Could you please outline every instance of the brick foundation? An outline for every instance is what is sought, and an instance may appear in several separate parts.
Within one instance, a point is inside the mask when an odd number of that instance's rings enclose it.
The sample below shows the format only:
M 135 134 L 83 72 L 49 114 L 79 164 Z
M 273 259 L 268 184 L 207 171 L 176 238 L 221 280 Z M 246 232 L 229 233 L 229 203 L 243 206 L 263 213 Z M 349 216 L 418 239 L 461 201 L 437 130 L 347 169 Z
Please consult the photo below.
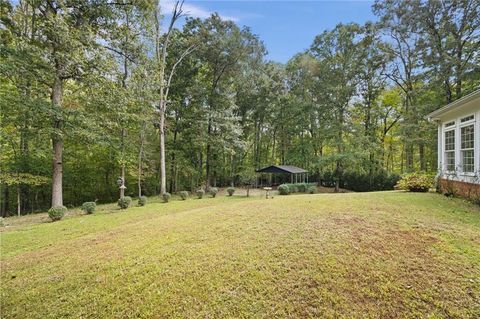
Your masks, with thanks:
M 480 184 L 476 184 L 472 183 L 458 181 L 443 179 L 439 179 L 439 183 L 441 194 L 450 193 L 454 190 L 454 195 L 466 198 L 470 198 L 474 197 L 476 198 L 480 197 Z

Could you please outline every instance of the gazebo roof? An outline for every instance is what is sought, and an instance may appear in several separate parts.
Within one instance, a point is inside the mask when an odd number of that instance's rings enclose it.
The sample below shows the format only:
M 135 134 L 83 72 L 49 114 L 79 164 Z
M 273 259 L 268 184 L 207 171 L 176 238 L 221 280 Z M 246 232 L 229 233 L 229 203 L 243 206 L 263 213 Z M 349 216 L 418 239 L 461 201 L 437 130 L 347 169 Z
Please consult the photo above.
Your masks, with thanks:
M 292 174 L 303 173 L 307 173 L 308 171 L 298 167 L 289 165 L 272 165 L 267 167 L 260 169 L 255 172 L 260 173 L 287 173 Z

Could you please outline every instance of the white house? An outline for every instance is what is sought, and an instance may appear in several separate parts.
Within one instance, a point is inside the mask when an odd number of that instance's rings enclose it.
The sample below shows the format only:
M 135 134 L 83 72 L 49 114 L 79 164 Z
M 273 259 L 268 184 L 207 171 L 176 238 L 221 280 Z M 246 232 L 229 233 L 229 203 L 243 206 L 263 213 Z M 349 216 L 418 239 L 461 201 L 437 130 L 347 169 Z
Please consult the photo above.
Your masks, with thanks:
M 447 181 L 454 181 L 460 193 L 470 192 L 471 188 L 479 188 L 480 182 L 480 90 L 477 90 L 427 115 L 428 120 L 438 123 L 438 165 L 440 182 L 440 186 Z

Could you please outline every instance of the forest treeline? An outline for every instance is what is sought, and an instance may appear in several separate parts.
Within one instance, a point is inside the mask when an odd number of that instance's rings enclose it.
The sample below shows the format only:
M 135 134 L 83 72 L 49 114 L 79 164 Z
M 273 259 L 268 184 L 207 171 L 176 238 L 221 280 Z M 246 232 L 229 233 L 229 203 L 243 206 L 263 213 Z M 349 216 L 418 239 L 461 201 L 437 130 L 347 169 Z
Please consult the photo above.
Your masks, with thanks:
M 330 179 L 340 185 L 345 176 L 386 176 L 414 171 L 436 171 L 436 128 L 424 118 L 426 114 L 478 88 L 480 84 L 480 0 L 404 1 L 392 0 L 376 1 L 372 8 L 378 20 L 363 24 L 339 24 L 331 30 L 319 32 L 306 52 L 300 52 L 285 64 L 267 61 L 265 44 L 247 27 L 242 27 L 215 14 L 205 19 L 185 17 L 181 3 L 170 5 L 172 12 L 164 12 L 162 2 L 151 0 L 110 1 L 100 0 L 22 0 L 14 3 L 1 1 L 0 54 L 0 137 L 1 215 L 26 213 L 60 205 L 78 205 L 85 201 L 112 202 L 119 198 L 119 177 L 125 178 L 125 195 L 137 196 L 241 184 L 252 180 L 255 169 L 272 164 L 295 165 L 309 170 L 312 180 Z

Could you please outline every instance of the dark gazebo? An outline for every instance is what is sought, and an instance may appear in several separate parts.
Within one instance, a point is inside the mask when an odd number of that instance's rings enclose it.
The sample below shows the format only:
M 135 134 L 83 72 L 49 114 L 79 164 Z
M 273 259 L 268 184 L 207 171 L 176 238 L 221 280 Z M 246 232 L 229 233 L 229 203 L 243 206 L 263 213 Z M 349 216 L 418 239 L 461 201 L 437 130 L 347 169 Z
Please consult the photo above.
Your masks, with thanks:
M 272 165 L 255 171 L 258 173 L 265 173 L 272 174 L 272 178 L 270 179 L 270 184 L 272 184 L 272 180 L 274 185 L 277 180 L 282 183 L 288 182 L 293 183 L 301 183 L 308 182 L 308 171 L 298 167 L 289 165 Z M 283 177 L 290 176 L 289 180 L 284 178 Z M 279 178 L 275 177 L 279 174 Z

